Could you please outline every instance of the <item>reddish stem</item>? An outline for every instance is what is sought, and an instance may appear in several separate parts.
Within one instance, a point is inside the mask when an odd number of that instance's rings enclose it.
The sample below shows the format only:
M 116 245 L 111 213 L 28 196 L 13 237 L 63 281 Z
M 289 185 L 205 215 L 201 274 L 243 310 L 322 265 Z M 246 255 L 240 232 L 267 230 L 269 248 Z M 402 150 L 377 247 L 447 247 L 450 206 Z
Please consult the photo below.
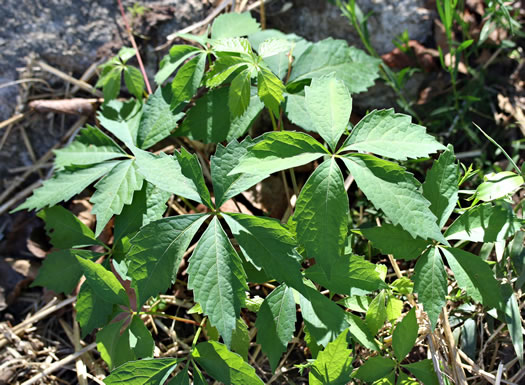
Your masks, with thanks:
M 130 39 L 133 47 L 135 49 L 138 62 L 141 71 L 147 88 L 148 94 L 152 94 L 152 91 L 143 63 L 137 46 L 129 24 L 125 15 L 125 12 L 121 0 L 117 0 L 122 17 Z

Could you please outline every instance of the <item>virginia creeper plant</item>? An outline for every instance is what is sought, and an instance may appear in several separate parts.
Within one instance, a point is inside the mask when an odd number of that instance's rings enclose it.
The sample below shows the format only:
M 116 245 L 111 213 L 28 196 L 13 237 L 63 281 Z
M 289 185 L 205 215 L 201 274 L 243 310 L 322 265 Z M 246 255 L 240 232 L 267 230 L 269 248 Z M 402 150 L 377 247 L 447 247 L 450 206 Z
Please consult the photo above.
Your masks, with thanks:
M 407 116 L 390 109 L 371 111 L 354 126 L 349 123 L 353 95 L 369 88 L 378 76 L 379 61 L 339 40 L 327 39 L 316 43 L 272 30 L 262 31 L 250 14 L 226 14 L 216 19 L 208 36 L 181 35 L 193 45 L 174 45 L 155 76 L 156 92 L 147 96 L 140 72 L 126 63 L 134 54 L 126 48 L 104 65 L 98 85 L 103 88 L 105 101 L 97 115 L 98 125 L 85 127 L 71 145 L 56 151 L 55 175 L 17 209 L 39 209 L 54 250 L 46 259 L 34 284 L 67 294 L 85 277 L 77 296 L 76 315 L 84 337 L 96 331 L 97 349 L 111 371 L 105 384 L 162 384 L 172 377 L 173 384 L 207 384 L 210 378 L 226 384 L 264 384 L 246 360 L 250 341 L 241 312 L 256 312 L 257 341 L 274 372 L 296 331 L 298 308 L 312 359 L 298 368 L 309 371 L 309 384 L 345 384 L 352 379 L 366 383 L 398 384 L 418 380 L 425 384 L 438 384 L 432 360 L 406 361 L 424 324 L 433 329 L 448 298 L 479 303 L 508 325 L 517 354 L 524 355 L 519 313 L 513 291 L 523 284 L 523 266 L 513 266 L 520 282 L 503 280 L 497 267 L 464 249 L 469 242 L 493 243 L 500 253 L 509 253 L 505 242 L 516 235 L 523 223 L 505 200 L 524 183 L 520 172 L 507 172 L 488 176 L 473 194 L 472 206 L 458 207 L 459 188 L 471 171 L 461 172 L 452 147 L 441 144 Z M 153 358 L 155 342 L 143 319 L 164 315 L 159 297 L 175 284 L 181 263 L 188 254 L 187 287 L 192 291 L 195 304 L 189 313 L 201 313 L 200 322 L 172 315 L 172 319 L 194 323 L 195 335 L 185 357 Z M 284 224 L 270 217 L 224 211 L 224 204 L 271 175 L 305 165 L 314 162 L 315 168 L 298 193 L 293 213 Z M 204 176 L 201 160 L 192 149 L 180 148 L 171 154 L 148 152 L 167 137 L 180 136 L 216 146 L 209 162 L 209 175 Z M 381 225 L 355 226 L 345 178 L 354 182 L 373 207 Z M 94 232 L 60 204 L 94 184 L 94 192 L 90 200 L 97 220 Z M 371 251 L 416 263 L 413 275 L 387 280 L 387 265 L 371 263 Z M 439 152 L 422 183 L 405 168 L 409 160 L 424 159 Z M 248 135 L 260 114 L 269 116 L 274 129 L 255 138 Z M 352 363 L 356 346 L 378 352 L 355 370 Z M 249 284 L 271 282 L 274 289 L 263 299 L 251 296 Z M 178 200 L 190 213 L 165 217 L 166 201 Z M 122 73 L 132 99 L 119 100 Z M 415 293 L 423 313 L 418 319 L 416 308 L 405 301 Z M 104 244 L 98 237 L 107 228 L 113 233 L 111 244 Z M 456 289 L 449 293 L 449 280 L 456 281 Z M 296 126 L 295 130 L 285 129 L 284 120 Z M 392 342 L 385 344 L 385 329 Z M 199 204 L 206 210 L 193 210 Z

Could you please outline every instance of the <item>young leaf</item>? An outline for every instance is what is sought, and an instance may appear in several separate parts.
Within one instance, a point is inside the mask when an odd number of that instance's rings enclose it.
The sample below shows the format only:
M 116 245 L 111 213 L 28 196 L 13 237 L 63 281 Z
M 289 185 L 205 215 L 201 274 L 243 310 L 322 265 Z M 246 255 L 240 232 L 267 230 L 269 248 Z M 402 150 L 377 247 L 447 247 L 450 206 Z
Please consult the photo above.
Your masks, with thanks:
M 297 200 L 294 218 L 297 222 L 297 239 L 305 248 L 309 258 L 314 257 L 324 270 L 329 280 L 331 275 L 331 266 L 341 257 L 348 230 L 348 224 L 349 204 L 342 174 L 334 158 L 330 158 L 320 165 L 309 178 L 303 188 Z
M 178 108 L 174 110 L 170 107 L 172 96 L 172 91 L 170 86 L 160 87 L 149 97 L 144 106 L 142 116 L 140 121 L 137 139 L 137 143 L 138 147 L 145 149 L 149 148 L 168 136 L 177 126 L 177 121 L 181 119 L 185 114 Z
M 437 248 L 429 248 L 420 258 L 415 266 L 414 281 L 414 290 L 419 296 L 419 301 L 423 304 L 424 308 L 428 315 L 432 329 L 436 326 L 437 320 L 442 309 L 446 302 L 445 297 L 447 293 L 447 276 L 441 256 Z
M 349 355 L 353 352 L 348 347 L 347 334 L 348 336 L 348 329 L 343 332 L 332 342 L 328 344 L 324 350 L 319 353 L 316 360 L 312 366 L 309 375 L 309 385 L 343 385 L 348 383 L 351 373 L 353 369 L 351 363 L 353 358 Z
M 81 192 L 88 186 L 111 170 L 118 162 L 116 160 L 104 163 L 100 163 L 87 168 L 74 169 L 70 169 L 58 172 L 52 178 L 44 182 L 42 186 L 34 191 L 32 196 L 27 199 L 23 204 L 17 207 L 14 211 L 18 211 L 24 209 L 30 210 L 43 208 L 47 206 L 53 206 L 62 201 L 67 201 L 75 195 Z
M 124 143 L 129 147 L 135 145 L 136 143 L 140 120 L 143 112 L 141 102 L 133 100 L 127 102 L 123 102 L 116 100 L 111 100 L 111 101 L 103 105 L 97 115 L 97 117 L 103 127 Z
M 196 302 L 200 303 L 204 312 L 209 318 L 211 322 L 219 331 L 227 346 L 231 345 L 232 333 L 236 326 L 236 320 L 240 313 L 241 306 L 244 302 L 246 285 L 245 276 L 240 259 L 234 249 L 216 217 L 214 217 L 209 226 L 200 239 L 189 261 L 188 273 L 189 275 L 188 288 L 194 291 L 194 297 Z
M 263 351 L 268 357 L 272 371 L 275 371 L 282 353 L 286 351 L 289 341 L 293 338 L 293 334 L 295 330 L 296 314 L 296 308 L 292 289 L 283 284 L 272 291 L 264 300 L 258 312 L 255 325 L 257 329 L 257 343 L 261 345 Z
M 55 156 L 55 166 L 59 169 L 73 165 L 87 165 L 99 163 L 104 161 L 127 156 L 127 154 L 109 137 L 99 129 L 92 126 L 88 125 L 81 130 L 75 140 L 68 146 L 62 149 L 54 150 Z
M 395 369 L 396 363 L 392 360 L 388 358 L 380 356 L 376 356 L 368 359 L 357 371 L 354 375 L 354 377 L 366 382 L 373 382 L 387 376 Z
M 281 131 L 279 132 L 270 132 L 264 134 L 256 140 L 256 144 L 249 148 L 247 153 L 240 159 L 239 163 L 228 175 L 246 172 L 252 174 L 269 174 L 286 169 L 296 167 L 310 162 L 330 153 L 323 146 L 309 135 L 304 133 L 289 131 Z
M 174 108 L 183 102 L 191 99 L 196 92 L 200 85 L 204 74 L 206 62 L 206 53 L 200 53 L 185 64 L 179 69 L 172 83 L 172 94 L 171 107 Z
M 54 206 L 42 210 L 36 215 L 45 222 L 45 229 L 47 234 L 50 238 L 51 244 L 58 249 L 64 249 L 78 247 L 85 247 L 95 245 L 103 245 L 103 243 L 96 239 L 95 235 L 90 228 L 89 228 L 74 215 L 72 213 L 61 206 Z
M 463 250 L 455 248 L 442 248 L 443 252 L 460 288 L 464 290 L 476 301 L 490 308 L 503 309 L 503 300 L 500 288 L 500 283 L 494 278 L 494 274 L 487 263 L 479 257 Z
M 501 206 L 493 206 L 489 203 L 476 206 L 466 211 L 451 224 L 445 233 L 445 237 L 449 240 L 466 240 L 474 242 L 494 242 L 504 240 L 515 234 L 520 229 L 520 221 L 517 219 L 512 211 Z
M 232 118 L 242 116 L 247 109 L 250 103 L 251 89 L 251 69 L 245 69 L 237 75 L 233 80 L 230 87 L 229 91 L 229 95 L 228 104 Z
M 192 46 L 186 45 L 180 45 L 178 44 L 171 47 L 169 54 L 162 59 L 160 63 L 160 68 L 156 75 L 154 79 L 157 84 L 160 85 L 165 82 L 174 71 L 178 68 L 200 49 Z
M 387 318 L 385 302 L 385 291 L 381 291 L 373 300 L 370 304 L 366 313 L 366 324 L 373 336 L 377 333 L 383 326 Z
M 258 94 L 260 98 L 268 109 L 273 112 L 274 116 L 279 116 L 279 109 L 280 105 L 284 100 L 283 91 L 284 93 L 284 86 L 279 78 L 273 74 L 270 70 L 263 67 L 262 66 L 257 76 L 258 84 Z
M 241 54 L 240 57 L 244 59 L 250 60 L 252 49 L 251 45 L 248 39 L 244 38 L 222 38 L 213 40 L 212 39 L 213 50 L 217 53 L 236 53 Z
M 352 99 L 344 83 L 337 79 L 333 74 L 329 76 L 313 79 L 310 86 L 305 88 L 305 106 L 308 111 L 316 132 L 318 132 L 334 152 L 341 136 L 344 132 L 348 124 L 352 108 Z
M 430 203 L 419 192 L 419 182 L 410 174 L 397 164 L 386 161 L 367 154 L 349 154 L 344 156 L 343 160 L 355 179 L 359 187 L 373 204 L 384 212 L 394 225 L 400 225 L 411 234 L 414 238 L 418 236 L 424 239 L 433 239 L 446 243 L 436 223 L 436 216 L 429 210 Z
M 264 385 L 262 381 L 255 373 L 255 369 L 247 363 L 238 355 L 229 351 L 226 346 L 215 341 L 201 342 L 196 346 L 192 354 L 192 358 L 211 376 L 215 379 L 225 384 L 238 385 Z
M 225 13 L 216 18 L 212 26 L 211 38 L 213 39 L 228 38 L 242 36 L 246 36 L 259 31 L 260 29 L 259 23 L 253 18 L 249 12 L 243 13 Z
M 198 193 L 200 197 L 200 201 L 204 203 L 208 208 L 213 209 L 214 206 L 211 200 L 211 197 L 203 176 L 202 169 L 196 154 L 191 154 L 184 148 L 182 148 L 180 153 L 176 152 L 175 153 L 177 160 L 180 165 L 182 174 L 193 182 Z
M 250 62 L 244 57 L 235 56 L 230 53 L 226 53 L 216 52 L 217 59 L 206 74 L 205 79 L 206 86 L 211 89 L 218 87 L 228 80 L 237 71 L 246 67 L 252 68 Z
M 80 265 L 89 285 L 98 296 L 107 302 L 118 304 L 128 307 L 129 305 L 129 300 L 125 290 L 113 273 L 105 269 L 102 265 L 83 258 L 76 254 L 76 258 Z
M 120 366 L 113 371 L 104 380 L 105 385 L 145 385 L 164 384 L 165 382 L 176 367 L 180 360 L 173 358 L 160 358 L 158 359 L 147 359 L 136 361 L 130 361 Z
M 109 72 L 105 74 L 103 78 L 100 79 L 101 83 L 100 84 L 103 88 L 104 101 L 107 102 L 113 99 L 117 98 L 120 92 L 122 67 L 114 67 L 109 70 Z M 96 85 L 99 85 L 98 81 Z
M 145 226 L 131 239 L 132 247 L 126 258 L 129 260 L 128 274 L 132 279 L 133 285 L 137 293 L 137 300 L 139 307 L 150 297 L 165 292 L 175 280 L 182 258 L 193 237 L 207 217 L 205 214 L 190 214 L 160 219 Z
M 248 353 L 250 346 L 250 334 L 247 326 L 243 319 L 239 318 L 236 323 L 236 327 L 232 335 L 231 350 L 240 355 L 248 363 Z
M 392 342 L 394 353 L 398 362 L 401 362 L 412 349 L 418 336 L 418 324 L 415 311 L 416 309 L 414 306 L 404 317 L 402 321 L 398 323 L 393 333 Z
M 375 351 L 379 351 L 379 347 L 374 337 L 365 323 L 360 317 L 351 313 L 345 313 L 346 315 L 350 333 L 353 339 L 368 349 Z
M 431 359 L 427 359 L 419 361 L 413 363 L 402 365 L 402 367 L 407 369 L 419 380 L 426 385 L 438 385 L 440 384 L 437 377 L 436 373 L 435 373 L 433 364 Z
M 296 242 L 290 232 L 281 225 L 278 221 L 268 218 L 257 217 L 243 214 L 229 213 L 223 216 L 245 256 L 258 268 L 263 268 L 268 275 L 281 282 L 286 282 L 289 286 L 301 291 L 303 286 L 302 281 L 302 277 L 300 271 L 301 267 L 299 262 L 300 256 L 295 252 Z
M 413 260 L 413 259 L 417 258 L 430 243 L 429 242 L 418 237 L 414 238 L 406 231 L 399 226 L 396 226 L 386 223 L 379 227 L 361 228 L 360 230 L 366 238 L 372 242 L 373 246 L 379 249 L 384 254 L 391 254 L 397 259 Z
M 124 79 L 126 86 L 131 94 L 135 96 L 138 99 L 142 98 L 144 90 L 145 85 L 143 77 L 139 69 L 131 66 L 126 66 L 124 70 Z
M 248 148 L 253 145 L 253 141 L 248 137 L 240 143 L 235 140 L 232 141 L 225 147 L 218 143 L 215 155 L 211 157 L 210 165 L 212 177 L 212 181 L 215 198 L 215 203 L 218 208 L 228 200 L 251 187 L 261 180 L 269 176 L 269 174 L 258 175 L 246 174 L 240 174 L 228 175 L 238 164 L 240 159 L 248 152 Z
M 251 89 L 249 104 L 243 115 L 233 118 L 229 112 L 228 103 L 228 98 L 229 90 L 227 86 L 207 92 L 203 97 L 196 100 L 195 105 L 188 112 L 180 127 L 176 130 L 175 135 L 180 136 L 187 136 L 192 139 L 201 141 L 205 143 L 219 143 L 225 141 L 229 142 L 244 135 L 251 126 L 262 110 L 264 106 L 257 95 L 253 86 Z
M 456 159 L 452 145 L 449 145 L 446 151 L 442 153 L 437 161 L 436 160 L 428 173 L 423 184 L 423 196 L 429 200 L 431 204 L 430 209 L 438 219 L 438 225 L 441 229 L 445 225 L 453 210 L 458 199 L 458 188 L 459 168 L 456 163 Z
M 386 306 L 386 310 L 387 320 L 393 324 L 401 315 L 403 308 L 403 301 L 394 297 L 389 295 L 387 298 Z
M 425 132 L 425 127 L 411 123 L 411 116 L 397 113 L 392 109 L 387 110 L 375 110 L 368 114 L 355 126 L 341 151 L 352 150 L 368 152 L 398 160 L 405 160 L 408 158 L 415 158 L 426 157 L 430 154 L 446 148 Z
M 81 287 L 77 296 L 77 300 L 75 305 L 76 315 L 76 320 L 79 324 L 82 332 L 80 337 L 84 338 L 95 329 L 107 325 L 113 312 L 113 304 L 102 299 L 91 287 L 88 282 L 84 282 Z
M 321 77 L 334 72 L 337 79 L 343 80 L 350 93 L 356 93 L 364 91 L 369 87 L 373 85 L 375 80 L 379 77 L 379 68 L 380 60 L 372 57 L 366 54 L 362 51 L 353 47 L 349 47 L 346 41 L 329 38 L 311 45 L 294 63 L 289 81 L 294 82 L 306 79 L 311 79 Z

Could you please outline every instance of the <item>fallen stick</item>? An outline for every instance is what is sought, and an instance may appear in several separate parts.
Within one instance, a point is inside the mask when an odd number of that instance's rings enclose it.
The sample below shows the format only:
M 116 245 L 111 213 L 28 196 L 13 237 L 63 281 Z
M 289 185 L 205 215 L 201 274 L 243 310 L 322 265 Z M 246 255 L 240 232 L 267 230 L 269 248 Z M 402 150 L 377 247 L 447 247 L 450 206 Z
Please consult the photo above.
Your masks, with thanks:
M 77 79 L 55 68 L 40 60 L 36 62 L 41 68 L 41 69 L 54 75 L 76 86 L 79 88 L 91 93 L 99 97 L 104 97 L 101 91 L 96 89 L 91 85 L 83 81 Z

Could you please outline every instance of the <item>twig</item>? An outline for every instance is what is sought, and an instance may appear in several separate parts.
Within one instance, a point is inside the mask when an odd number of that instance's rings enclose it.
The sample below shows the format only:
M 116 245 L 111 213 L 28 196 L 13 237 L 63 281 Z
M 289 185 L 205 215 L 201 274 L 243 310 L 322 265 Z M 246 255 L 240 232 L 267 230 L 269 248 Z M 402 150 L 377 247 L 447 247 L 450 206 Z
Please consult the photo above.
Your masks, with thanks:
M 55 68 L 40 60 L 36 62 L 41 69 L 54 75 L 70 83 L 79 87 L 79 88 L 91 93 L 99 97 L 103 97 L 102 92 L 96 89 L 91 85 L 83 81 L 74 78 Z
M 28 112 L 24 113 L 21 113 L 14 115 L 6 120 L 0 122 L 0 130 L 21 120 L 25 117 L 27 116 Z
M 137 60 L 145 82 L 148 94 L 152 94 L 152 90 L 141 58 L 139 50 L 136 43 L 130 26 L 126 17 L 124 9 L 121 0 L 117 0 L 122 17 L 129 37 L 133 47 L 135 49 Z
M 18 193 L 2 205 L 0 207 L 0 215 L 2 215 L 13 207 L 16 203 L 30 195 L 32 192 L 42 184 L 41 180 L 35 182 Z
M 503 363 L 500 362 L 499 366 L 498 364 L 498 368 L 496 376 L 496 380 L 495 385 L 499 385 L 501 384 L 503 369 Z
M 458 364 L 462 362 L 461 361 L 455 345 L 455 343 L 451 328 L 449 323 L 447 307 L 445 305 L 441 314 L 441 318 L 444 330 L 449 352 L 450 364 L 452 365 L 453 369 L 456 379 L 456 383 L 463 385 L 467 385 L 463 368 Z
M 444 385 L 441 370 L 437 356 L 436 350 L 432 339 L 432 333 L 427 334 L 428 345 L 429 343 L 429 348 L 431 352 L 432 363 L 440 385 Z

